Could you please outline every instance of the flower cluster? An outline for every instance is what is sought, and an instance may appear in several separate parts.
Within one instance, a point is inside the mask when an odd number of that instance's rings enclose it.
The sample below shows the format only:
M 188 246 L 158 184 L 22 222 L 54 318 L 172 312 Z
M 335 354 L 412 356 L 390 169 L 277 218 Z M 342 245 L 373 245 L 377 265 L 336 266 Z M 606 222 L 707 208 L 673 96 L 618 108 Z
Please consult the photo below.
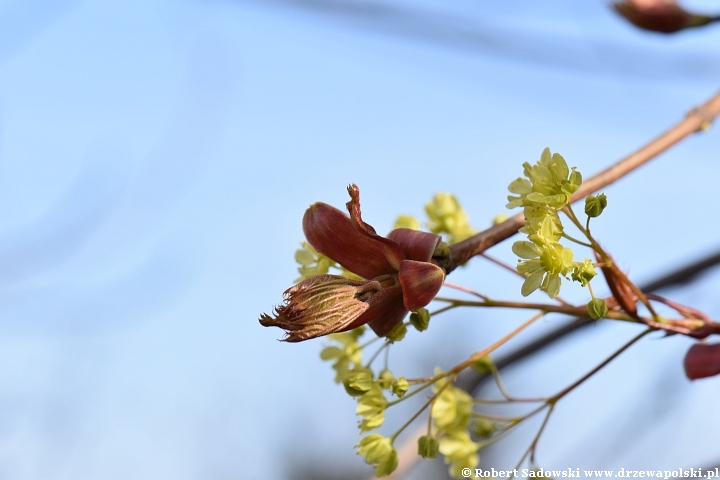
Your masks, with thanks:
M 426 204 L 425 209 L 428 218 L 427 225 L 431 232 L 438 234 L 443 233 L 448 234 L 448 243 L 457 243 L 477 233 L 469 223 L 468 216 L 460 204 L 455 195 L 447 193 L 436 193 L 432 200 Z
M 337 263 L 328 257 L 318 252 L 308 242 L 301 242 L 301 249 L 296 250 L 295 255 L 295 259 L 298 264 L 298 272 L 301 276 L 293 281 L 298 282 L 319 275 L 327 274 L 331 268 L 337 270 L 340 276 L 357 280 L 362 278 L 354 274 Z
M 518 241 L 513 244 L 513 252 L 520 258 L 517 269 L 526 279 L 521 288 L 522 295 L 526 296 L 540 288 L 553 299 L 559 294 L 563 277 L 570 275 L 584 286 L 594 277 L 595 271 L 591 261 L 586 259 L 582 262 L 573 262 L 573 251 L 558 242 L 564 235 L 563 225 L 557 212 L 570 203 L 570 199 L 582 183 L 582 175 L 574 168 L 569 168 L 563 157 L 557 153 L 553 154 L 546 147 L 536 165 L 523 164 L 525 178 L 518 178 L 511 183 L 508 188 L 513 195 L 508 196 L 508 208 L 523 207 L 526 221 L 525 225 L 520 231 L 528 235 L 528 241 Z M 592 213 L 600 212 L 606 203 L 604 196 L 592 205 Z
M 396 220 L 394 226 L 395 229 L 400 228 L 405 228 L 413 230 L 421 230 L 420 221 L 414 217 L 410 215 L 399 215 Z
M 362 364 L 363 350 L 372 340 L 364 345 L 359 343 L 360 338 L 366 330 L 363 326 L 347 332 L 330 334 L 327 338 L 333 342 L 329 345 L 324 347 L 320 355 L 322 360 L 333 362 L 332 368 L 336 371 L 335 382 L 342 383 L 347 393 L 357 401 L 356 413 L 360 418 L 358 426 L 361 434 L 381 427 L 384 423 L 386 408 L 404 397 L 410 387 L 410 382 L 402 376 L 396 378 L 387 366 L 375 375 L 369 364 L 372 360 L 366 365 Z M 364 456 L 367 462 L 374 465 L 377 477 L 389 475 L 397 467 L 397 455 L 391 444 L 398 432 L 394 436 L 387 438 L 377 434 L 371 434 L 363 438 L 356 446 L 359 454 Z M 420 331 L 427 330 L 430 319 L 430 313 L 425 308 L 419 308 L 411 317 L 408 323 Z M 401 322 L 386 335 L 384 348 L 388 348 L 394 342 L 401 340 L 407 332 L 407 325 Z M 385 393 L 394 395 L 398 400 L 391 403 Z
M 348 372 L 357 366 L 361 365 L 362 359 L 362 347 L 358 342 L 359 337 L 363 335 L 366 327 L 359 327 L 348 332 L 331 334 L 328 338 L 338 343 L 338 346 L 331 345 L 323 348 L 320 355 L 322 360 L 329 361 L 334 361 L 332 368 L 336 371 L 335 382 L 338 383 L 342 382 Z
M 510 184 L 509 189 L 512 193 L 518 194 L 518 196 L 508 196 L 509 202 L 506 208 L 512 208 L 520 206 L 529 207 L 547 207 L 558 210 L 569 203 L 571 195 L 577 190 L 582 182 L 582 176 L 574 167 L 570 169 L 562 156 L 558 153 L 552 154 L 547 147 L 542 153 L 539 161 L 534 165 L 524 162 L 523 167 L 526 178 L 518 178 Z
M 358 426 L 361 434 L 382 427 L 385 419 L 385 412 L 390 403 L 384 392 L 389 392 L 399 398 L 404 397 L 411 384 L 402 376 L 395 378 L 391 371 L 384 369 L 376 376 L 369 366 L 362 365 L 362 346 L 357 342 L 365 328 L 361 327 L 348 332 L 332 334 L 327 337 L 337 344 L 326 346 L 321 353 L 321 359 L 334 361 L 333 367 L 337 373 L 334 381 L 342 383 L 347 393 L 357 400 L 356 412 L 360 419 Z M 379 434 L 371 434 L 359 440 L 357 453 L 364 456 L 367 462 L 374 465 L 376 476 L 386 476 L 397 467 L 397 454 L 392 446 L 394 437 L 384 437 Z
M 474 468 L 479 462 L 478 450 L 480 449 L 480 444 L 472 440 L 468 431 L 472 415 L 472 398 L 467 392 L 448 383 L 452 379 L 447 379 L 434 384 L 434 390 L 439 393 L 432 406 L 431 415 L 438 439 L 438 451 L 444 455 L 446 463 L 450 464 L 449 471 L 450 475 L 456 478 L 462 478 L 462 470 L 466 468 Z M 425 437 L 424 443 L 427 449 L 429 438 Z

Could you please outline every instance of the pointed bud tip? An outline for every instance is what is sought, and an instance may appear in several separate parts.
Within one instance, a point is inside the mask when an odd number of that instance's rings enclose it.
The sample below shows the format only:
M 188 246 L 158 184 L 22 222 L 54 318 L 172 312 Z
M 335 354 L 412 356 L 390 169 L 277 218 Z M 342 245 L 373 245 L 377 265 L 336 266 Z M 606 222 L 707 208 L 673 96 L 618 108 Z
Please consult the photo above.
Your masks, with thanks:
M 429 304 L 435 297 L 443 285 L 445 274 L 443 270 L 435 264 L 410 260 L 406 260 L 402 262 L 399 273 L 399 280 L 402 287 L 403 301 L 405 308 L 409 311 L 415 311 Z
M 274 308 L 274 316 L 263 313 L 259 319 L 260 324 L 267 327 L 278 327 L 285 330 L 286 336 L 283 340 L 289 342 L 298 342 L 345 330 L 367 310 L 369 306 L 365 300 L 382 287 L 377 282 L 354 280 L 339 276 L 325 274 L 306 279 L 285 291 L 283 304 Z

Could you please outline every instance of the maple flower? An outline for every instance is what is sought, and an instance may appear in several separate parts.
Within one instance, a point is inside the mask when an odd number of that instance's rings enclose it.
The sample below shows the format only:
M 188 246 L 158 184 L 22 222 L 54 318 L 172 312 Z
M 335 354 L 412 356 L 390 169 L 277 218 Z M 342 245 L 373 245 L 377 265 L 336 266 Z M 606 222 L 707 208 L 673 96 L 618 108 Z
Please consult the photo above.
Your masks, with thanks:
M 287 331 L 285 341 L 296 342 L 351 329 L 367 324 L 380 336 L 384 336 L 400 323 L 409 311 L 414 312 L 430 303 L 442 286 L 445 273 L 440 267 L 430 262 L 442 239 L 435 234 L 402 228 L 395 229 L 385 237 L 378 235 L 373 228 L 362 220 L 358 187 L 354 184 L 347 187 L 351 199 L 346 205 L 350 215 L 322 202 L 315 203 L 308 208 L 303 218 L 303 228 L 307 241 L 317 251 L 363 279 L 357 280 L 328 274 L 311 277 L 285 291 L 283 304 L 275 308 L 274 315 L 262 314 L 259 322 L 264 326 L 277 326 Z

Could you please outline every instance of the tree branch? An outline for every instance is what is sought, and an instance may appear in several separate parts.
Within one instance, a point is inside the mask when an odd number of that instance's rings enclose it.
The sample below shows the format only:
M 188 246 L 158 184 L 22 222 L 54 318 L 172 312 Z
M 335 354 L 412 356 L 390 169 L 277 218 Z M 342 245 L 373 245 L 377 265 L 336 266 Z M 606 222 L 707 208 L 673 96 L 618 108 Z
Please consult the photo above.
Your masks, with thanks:
M 572 198 L 574 202 L 614 182 L 655 157 L 691 134 L 708 128 L 720 112 L 720 92 L 701 106 L 690 111 L 686 118 L 647 144 L 610 167 L 584 181 Z M 524 224 L 524 214 L 519 214 L 501 223 L 492 227 L 450 247 L 451 253 L 449 257 L 434 260 L 449 273 L 457 267 L 496 244 L 514 235 Z M 497 367 L 501 369 L 539 351 L 545 347 L 595 322 L 586 318 L 578 318 L 573 321 L 557 328 L 541 338 L 503 358 L 496 362 Z M 654 291 L 674 284 L 690 282 L 702 271 L 720 262 L 720 252 L 640 288 L 645 291 Z M 416 450 L 417 438 L 423 433 L 419 430 L 399 446 L 400 461 L 398 468 L 389 476 L 387 480 L 400 480 L 419 460 Z M 456 385 L 469 392 L 473 392 L 487 376 L 472 372 L 463 372 L 459 377 Z
M 692 109 L 683 120 L 633 153 L 624 158 L 615 164 L 584 181 L 572 197 L 571 202 L 579 200 L 611 184 L 652 159 L 691 134 L 708 128 L 720 112 L 720 92 L 699 107 Z M 503 222 L 473 236 L 463 241 L 450 246 L 450 256 L 445 258 L 435 258 L 436 263 L 449 273 L 453 270 L 473 257 L 479 255 L 492 246 L 512 236 L 523 226 L 525 221 L 524 216 L 520 213 Z

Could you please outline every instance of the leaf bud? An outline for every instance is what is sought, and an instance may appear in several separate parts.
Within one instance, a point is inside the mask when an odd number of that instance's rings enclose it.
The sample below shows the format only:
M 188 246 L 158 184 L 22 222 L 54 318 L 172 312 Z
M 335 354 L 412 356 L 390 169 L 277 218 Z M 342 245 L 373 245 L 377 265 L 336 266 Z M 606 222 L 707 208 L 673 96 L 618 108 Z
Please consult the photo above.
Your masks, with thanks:
M 390 370 L 385 369 L 380 372 L 378 377 L 380 386 L 384 389 L 389 389 L 394 380 L 394 376 Z
M 430 314 L 428 310 L 424 308 L 419 308 L 417 311 L 411 314 L 409 320 L 412 325 L 419 331 L 424 331 L 428 329 L 430 318 Z
M 490 437 L 494 432 L 496 428 L 496 424 L 484 418 L 477 418 L 473 424 L 473 432 L 477 437 L 482 438 Z
M 398 462 L 398 458 L 397 453 L 393 447 L 391 438 L 383 437 L 378 434 L 370 434 L 360 440 L 356 446 L 358 455 L 364 456 L 366 462 L 375 466 L 375 475 L 378 477 L 383 477 L 388 475 L 396 469 Z
M 492 359 L 489 355 L 485 355 L 471 364 L 471 366 L 475 371 L 479 373 L 484 374 L 492 373 L 494 369 L 494 363 Z
M 585 200 L 585 213 L 590 217 L 598 217 L 603 211 L 607 205 L 607 199 L 605 194 L 600 194 L 596 196 L 594 195 L 589 195 Z
M 348 394 L 352 396 L 360 396 L 371 389 L 373 382 L 373 377 L 370 369 L 363 367 L 358 367 L 348 372 L 343 379 L 343 384 Z
M 407 328 L 404 323 L 400 322 L 389 332 L 386 335 L 387 340 L 393 343 L 401 341 L 405 336 L 407 332 Z
M 433 459 L 437 457 L 439 452 L 439 443 L 437 439 L 431 435 L 425 435 L 418 438 L 418 454 L 424 458 Z
M 445 242 L 440 241 L 438 244 L 435 248 L 432 255 L 434 257 L 440 257 L 445 258 L 450 256 L 450 252 L 449 245 Z
M 384 421 L 384 413 L 388 403 L 379 385 L 373 384 L 371 388 L 358 399 L 358 405 L 355 412 L 363 418 L 359 425 L 361 433 L 370 430 L 380 427 Z
M 401 376 L 391 384 L 391 392 L 400 398 L 402 398 L 405 394 L 409 388 L 409 383 L 405 378 Z
M 584 259 L 583 262 L 576 262 L 573 264 L 572 277 L 573 280 L 578 282 L 584 287 L 595 277 L 597 273 L 591 260 L 587 259 Z
M 606 317 L 608 313 L 608 308 L 606 303 L 604 299 L 600 298 L 593 298 L 587 305 L 587 310 L 588 314 L 592 319 L 597 320 L 601 319 Z

